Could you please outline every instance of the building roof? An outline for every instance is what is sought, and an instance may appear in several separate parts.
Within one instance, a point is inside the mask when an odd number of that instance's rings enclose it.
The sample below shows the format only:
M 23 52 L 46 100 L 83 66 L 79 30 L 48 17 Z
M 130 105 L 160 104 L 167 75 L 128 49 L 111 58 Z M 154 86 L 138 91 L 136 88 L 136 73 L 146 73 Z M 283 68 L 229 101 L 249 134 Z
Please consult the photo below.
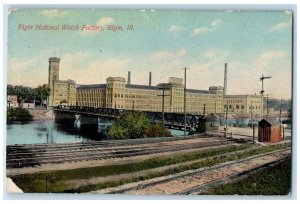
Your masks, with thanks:
M 226 95 L 223 97 L 228 98 L 239 98 L 254 97 L 259 98 L 262 96 L 258 95 Z
M 75 83 L 73 84 L 77 83 L 73 80 L 70 79 L 66 80 L 56 80 L 53 82 L 58 83 Z
M 205 94 L 209 94 L 211 93 L 207 90 L 203 90 L 191 89 L 186 89 L 187 92 L 194 93 L 200 93 Z
M 93 88 L 106 88 L 106 84 L 91 84 L 87 85 L 80 85 L 76 88 L 78 89 L 82 89 Z
M 126 88 L 130 88 L 143 89 L 158 90 L 161 88 L 157 86 L 142 85 L 134 84 L 126 84 Z

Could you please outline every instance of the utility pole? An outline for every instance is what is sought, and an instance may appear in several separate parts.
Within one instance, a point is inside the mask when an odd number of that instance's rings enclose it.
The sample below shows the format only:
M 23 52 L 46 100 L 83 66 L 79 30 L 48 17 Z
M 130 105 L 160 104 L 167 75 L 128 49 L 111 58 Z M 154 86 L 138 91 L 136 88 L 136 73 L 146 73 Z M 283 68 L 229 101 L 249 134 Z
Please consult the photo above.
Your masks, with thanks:
M 267 118 L 269 113 L 268 100 L 268 96 L 267 94 L 267 99 L 266 104 L 267 102 L 266 106 L 267 104 Z
M 285 139 L 284 136 L 284 127 L 282 127 L 282 104 L 282 100 L 281 98 L 280 105 L 280 113 L 279 117 L 280 125 L 280 130 L 282 128 L 283 130 L 283 141 Z
M 254 145 L 255 141 L 255 125 L 252 125 L 253 129 L 253 135 L 252 142 Z
M 264 106 L 263 108 L 264 104 L 264 100 L 263 96 L 265 91 L 264 90 L 264 83 L 263 83 L 265 79 L 269 79 L 273 77 L 266 77 L 262 75 L 262 77 L 260 77 L 260 81 L 262 82 L 261 97 L 261 115 L 263 118 L 264 112 Z
M 225 120 L 226 118 L 225 127 L 225 138 L 227 135 L 227 127 L 228 113 L 228 100 L 227 102 L 226 109 L 226 113 L 225 118 L 226 116 Z
M 185 69 L 184 76 L 184 136 L 186 136 L 186 70 L 190 68 L 186 68 L 185 66 L 184 71 Z
M 203 104 L 203 115 L 205 118 L 205 110 L 206 104 Z
M 251 107 L 250 105 L 251 113 L 251 122 L 253 122 L 253 110 L 252 101 L 251 103 Z M 252 124 L 252 126 L 253 126 L 253 125 Z
M 158 86 L 162 86 L 159 88 L 162 89 L 163 93 L 162 95 L 158 95 L 158 96 L 162 96 L 162 120 L 163 126 L 165 124 L 164 121 L 164 108 L 165 104 L 164 106 L 165 102 L 165 96 L 169 96 L 171 95 L 166 95 L 165 93 L 166 85 L 168 84 L 163 83 Z

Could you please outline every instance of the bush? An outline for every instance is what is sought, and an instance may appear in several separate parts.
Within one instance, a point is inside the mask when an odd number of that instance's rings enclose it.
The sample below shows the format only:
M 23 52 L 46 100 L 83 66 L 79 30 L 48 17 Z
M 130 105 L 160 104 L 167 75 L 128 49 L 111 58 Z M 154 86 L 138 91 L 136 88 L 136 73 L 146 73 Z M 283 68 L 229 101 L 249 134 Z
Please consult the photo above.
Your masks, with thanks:
M 170 137 L 171 135 L 169 130 L 161 123 L 159 124 L 154 124 L 152 125 L 146 130 L 145 135 L 147 137 Z
M 127 112 L 129 113 L 123 115 L 118 119 L 115 122 L 110 128 L 108 131 L 108 136 L 109 134 L 110 139 L 129 139 L 140 138 L 144 138 L 145 132 L 150 125 L 150 121 L 149 120 L 144 113 L 135 111 L 137 112 Z
M 15 121 L 24 122 L 31 121 L 33 116 L 29 113 L 29 111 L 23 108 L 19 107 L 15 108 L 8 108 L 7 111 L 7 122 L 11 122 Z

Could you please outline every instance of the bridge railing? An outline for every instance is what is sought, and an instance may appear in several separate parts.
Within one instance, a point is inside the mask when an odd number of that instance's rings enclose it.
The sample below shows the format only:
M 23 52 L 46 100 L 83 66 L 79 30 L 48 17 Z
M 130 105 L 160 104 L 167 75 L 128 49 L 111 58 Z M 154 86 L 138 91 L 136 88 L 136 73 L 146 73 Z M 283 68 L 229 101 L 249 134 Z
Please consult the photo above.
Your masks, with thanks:
M 99 107 L 99 108 L 90 107 L 78 106 L 66 106 L 60 105 L 56 107 L 53 109 L 58 110 L 67 111 L 80 113 L 85 114 L 90 114 L 108 117 L 112 118 L 116 118 L 126 113 L 133 111 L 133 110 L 122 109 L 108 108 Z M 193 128 L 200 129 L 205 129 L 205 119 L 203 115 L 190 114 L 186 114 L 186 125 Z M 184 124 L 184 114 L 182 113 L 165 112 L 164 114 L 164 118 L 165 124 L 172 125 L 179 125 L 183 126 Z M 162 112 L 142 111 L 143 112 L 147 115 L 151 122 L 161 122 L 162 120 Z

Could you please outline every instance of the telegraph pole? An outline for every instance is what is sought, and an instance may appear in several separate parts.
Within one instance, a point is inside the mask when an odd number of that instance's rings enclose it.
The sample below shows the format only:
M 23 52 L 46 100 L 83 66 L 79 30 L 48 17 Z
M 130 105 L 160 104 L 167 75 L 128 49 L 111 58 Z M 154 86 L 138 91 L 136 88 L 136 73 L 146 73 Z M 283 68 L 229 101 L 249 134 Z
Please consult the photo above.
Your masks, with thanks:
M 251 122 L 253 122 L 253 110 L 252 101 L 251 103 L 251 108 L 250 106 L 251 112 Z
M 263 83 L 265 79 L 269 79 L 273 77 L 266 77 L 262 75 L 262 77 L 260 77 L 260 80 L 262 83 L 261 98 L 261 115 L 263 118 L 264 114 L 264 106 L 263 108 L 264 104 L 264 100 L 263 96 L 265 91 L 264 90 L 264 84 Z
M 285 139 L 284 136 L 285 138 L 284 134 L 284 127 L 282 125 L 282 100 L 281 98 L 280 105 L 280 116 L 279 114 L 280 119 L 279 117 L 280 123 L 280 129 L 282 129 L 283 131 L 283 141 Z
M 269 115 L 269 95 L 267 93 L 267 118 Z
M 184 71 L 185 69 L 184 76 L 184 136 L 186 136 L 186 70 L 190 68 L 186 68 L 185 66 Z
M 161 86 L 161 88 L 163 92 L 163 94 L 162 95 L 158 95 L 158 96 L 162 96 L 162 120 L 163 126 L 165 124 L 164 121 L 164 108 L 165 104 L 164 106 L 165 102 L 165 96 L 169 96 L 171 95 L 167 95 L 165 94 L 166 84 L 164 83 L 159 85 Z
M 206 104 L 203 104 L 203 116 L 205 116 L 205 110 Z
M 225 130 L 225 138 L 227 135 L 227 127 L 228 113 L 228 102 L 227 100 L 226 110 L 226 114 L 225 118 L 226 116 Z

